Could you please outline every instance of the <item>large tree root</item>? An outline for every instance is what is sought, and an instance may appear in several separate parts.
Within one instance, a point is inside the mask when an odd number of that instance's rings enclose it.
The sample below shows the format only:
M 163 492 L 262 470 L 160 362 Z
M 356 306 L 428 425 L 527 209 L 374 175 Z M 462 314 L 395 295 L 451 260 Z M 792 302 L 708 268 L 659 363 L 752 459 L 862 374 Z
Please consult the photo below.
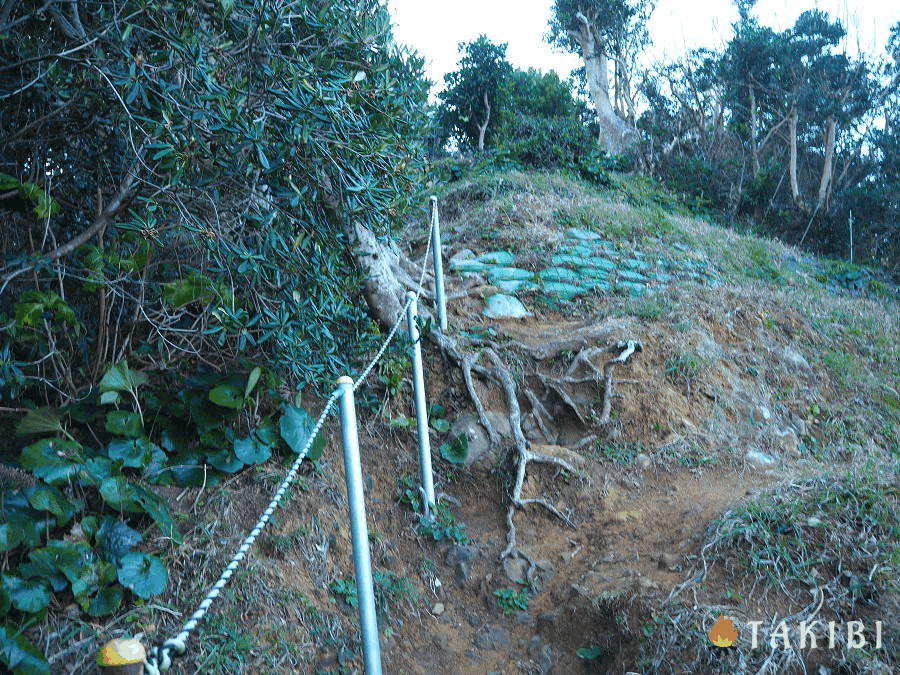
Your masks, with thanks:
M 503 389 L 507 401 L 509 421 L 516 452 L 516 478 L 511 492 L 507 520 L 508 528 L 507 545 L 500 556 L 501 561 L 510 556 L 520 557 L 528 562 L 527 578 L 531 578 L 536 566 L 535 561 L 517 546 L 514 516 L 516 509 L 522 509 L 531 504 L 541 505 L 569 526 L 576 527 L 570 518 L 551 503 L 541 498 L 527 498 L 522 496 L 528 462 L 538 462 L 555 465 L 574 474 L 579 470 L 565 459 L 531 450 L 521 428 L 521 414 L 515 382 L 508 368 L 498 354 L 498 345 L 489 341 L 479 341 L 480 352 L 475 354 L 462 351 L 456 339 L 434 330 L 431 334 L 432 341 L 462 369 L 469 395 L 478 413 L 479 419 L 490 437 L 492 447 L 499 443 L 500 436 L 490 421 L 475 388 L 472 374 L 476 373 Z M 581 350 L 574 360 L 565 377 L 556 382 L 546 381 L 575 412 L 581 420 L 585 421 L 578 408 L 561 386 L 563 382 L 580 383 L 592 380 L 599 382 L 602 375 L 603 387 L 602 391 L 603 409 L 599 422 L 605 425 L 609 421 L 612 393 L 612 374 L 616 364 L 625 363 L 635 352 L 644 350 L 642 344 L 637 340 L 620 341 L 608 349 L 592 348 Z M 536 395 L 526 387 L 523 392 L 531 404 L 533 416 L 545 437 L 550 437 L 550 432 L 543 422 L 553 418 Z M 606 363 L 601 371 L 591 362 L 591 358 L 599 353 L 621 352 Z M 583 363 L 593 372 L 589 377 L 577 378 L 573 375 Z M 478 359 L 483 355 L 490 360 L 491 366 L 478 365 Z

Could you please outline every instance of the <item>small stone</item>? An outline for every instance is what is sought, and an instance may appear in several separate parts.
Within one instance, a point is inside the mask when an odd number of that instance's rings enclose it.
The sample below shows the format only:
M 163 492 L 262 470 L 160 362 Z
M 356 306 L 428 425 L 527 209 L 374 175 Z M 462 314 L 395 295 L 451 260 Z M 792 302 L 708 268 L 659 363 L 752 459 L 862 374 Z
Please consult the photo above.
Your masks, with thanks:
M 643 590 L 650 590 L 659 589 L 659 585 L 654 581 L 650 579 L 645 577 L 638 578 L 638 586 Z
M 651 464 L 651 460 L 649 456 L 644 453 L 639 453 L 635 458 L 635 464 L 641 468 L 645 470 L 649 468 Z
M 445 560 L 446 564 L 454 570 L 458 581 L 463 582 L 469 581 L 471 577 L 470 570 L 470 564 L 477 554 L 477 549 L 473 546 L 463 546 L 455 545 L 449 550 Z
M 503 560 L 502 566 L 507 577 L 512 583 L 522 583 L 525 581 L 528 567 L 528 564 L 526 560 L 519 558 L 508 557 Z
M 445 609 L 443 603 L 436 603 L 432 609 L 432 613 L 437 616 L 439 616 L 444 613 Z
M 532 658 L 539 656 L 541 649 L 541 639 L 539 635 L 534 635 L 531 639 L 528 644 L 527 652 Z
M 480 649 L 494 650 L 499 651 L 506 651 L 510 645 L 509 636 L 502 628 L 495 626 L 487 626 L 477 633 L 475 639 L 475 646 Z
M 745 455 L 745 461 L 754 468 L 761 471 L 765 470 L 774 469 L 777 465 L 776 459 L 765 453 L 755 449 L 748 451 Z
M 486 308 L 482 313 L 485 317 L 498 319 L 507 318 L 522 318 L 532 315 L 519 300 L 514 297 L 499 293 L 488 298 Z
M 434 635 L 432 640 L 433 644 L 442 650 L 447 651 L 449 644 L 449 639 L 447 635 L 442 633 L 438 633 Z

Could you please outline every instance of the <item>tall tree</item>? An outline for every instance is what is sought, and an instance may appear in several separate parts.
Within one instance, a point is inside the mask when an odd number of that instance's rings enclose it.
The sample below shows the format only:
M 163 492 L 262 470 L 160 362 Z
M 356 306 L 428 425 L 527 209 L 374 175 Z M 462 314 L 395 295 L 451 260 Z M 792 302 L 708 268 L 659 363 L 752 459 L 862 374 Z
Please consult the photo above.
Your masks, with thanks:
M 446 74 L 444 91 L 438 95 L 442 102 L 443 118 L 461 145 L 483 151 L 487 142 L 490 146 L 493 133 L 499 126 L 499 109 L 502 104 L 504 84 L 512 71 L 512 67 L 506 60 L 507 44 L 495 45 L 483 34 L 470 43 L 459 43 L 459 49 L 462 54 L 456 71 Z
M 596 113 L 600 129 L 598 141 L 604 149 L 613 154 L 620 154 L 637 143 L 638 137 L 634 124 L 636 116 L 632 93 L 631 76 L 636 56 L 651 42 L 645 24 L 656 5 L 652 0 L 556 0 L 549 24 L 550 30 L 547 37 L 553 45 L 579 54 L 583 60 L 586 82 Z M 610 63 L 613 63 L 613 85 L 610 87 Z

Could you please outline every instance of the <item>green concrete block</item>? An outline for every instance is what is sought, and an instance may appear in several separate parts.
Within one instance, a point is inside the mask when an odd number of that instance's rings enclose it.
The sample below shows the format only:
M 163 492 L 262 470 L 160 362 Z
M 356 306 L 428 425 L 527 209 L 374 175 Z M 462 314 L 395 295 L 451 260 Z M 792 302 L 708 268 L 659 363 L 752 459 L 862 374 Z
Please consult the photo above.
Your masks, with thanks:
M 616 284 L 616 289 L 628 292 L 633 295 L 640 295 L 646 292 L 647 290 L 646 286 L 641 283 L 637 283 L 629 281 L 621 281 Z
M 495 283 L 498 281 L 509 281 L 534 280 L 534 273 L 523 269 L 511 267 L 492 267 L 488 269 L 488 277 L 491 283 Z
M 579 272 L 566 268 L 554 267 L 542 270 L 539 274 L 540 279 L 545 282 L 557 282 L 578 283 L 581 277 Z
M 496 251 L 494 252 L 486 252 L 476 257 L 481 263 L 505 266 L 511 266 L 515 259 L 515 255 L 505 251 Z
M 649 281 L 649 278 L 640 273 L 627 270 L 619 270 L 619 277 L 624 280 L 630 282 L 636 282 L 645 283 Z
M 561 299 L 571 300 L 572 299 L 581 292 L 581 289 L 575 285 L 562 282 L 545 282 L 543 289 L 545 294 L 557 296 Z

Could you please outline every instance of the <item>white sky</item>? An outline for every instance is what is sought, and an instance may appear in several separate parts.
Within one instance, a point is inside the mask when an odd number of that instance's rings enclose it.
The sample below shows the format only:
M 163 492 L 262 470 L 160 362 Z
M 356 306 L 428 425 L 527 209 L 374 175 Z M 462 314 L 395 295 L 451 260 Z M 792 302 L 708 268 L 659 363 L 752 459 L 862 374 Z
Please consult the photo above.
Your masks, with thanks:
M 525 70 L 532 66 L 545 72 L 556 70 L 562 79 L 567 78 L 572 69 L 581 66 L 580 59 L 573 54 L 556 54 L 542 38 L 547 29 L 553 0 L 452 0 L 448 2 L 430 2 L 426 0 L 388 0 L 396 40 L 414 47 L 425 59 L 428 77 L 436 83 L 435 92 L 443 88 L 443 74 L 456 70 L 459 58 L 458 43 L 472 41 L 483 33 L 495 44 L 508 43 L 507 59 L 513 66 Z M 900 7 L 895 0 L 865 0 L 858 2 L 848 11 L 848 0 L 760 0 L 754 11 L 761 23 L 779 31 L 791 26 L 802 11 L 817 7 L 829 13 L 831 19 L 840 18 L 852 41 L 848 46 L 848 53 L 856 55 L 858 48 L 869 57 L 883 58 L 889 27 L 900 20 Z M 729 0 L 658 0 L 649 27 L 657 55 L 673 57 L 684 53 L 685 49 L 699 47 L 720 48 L 728 41 L 737 12 Z

